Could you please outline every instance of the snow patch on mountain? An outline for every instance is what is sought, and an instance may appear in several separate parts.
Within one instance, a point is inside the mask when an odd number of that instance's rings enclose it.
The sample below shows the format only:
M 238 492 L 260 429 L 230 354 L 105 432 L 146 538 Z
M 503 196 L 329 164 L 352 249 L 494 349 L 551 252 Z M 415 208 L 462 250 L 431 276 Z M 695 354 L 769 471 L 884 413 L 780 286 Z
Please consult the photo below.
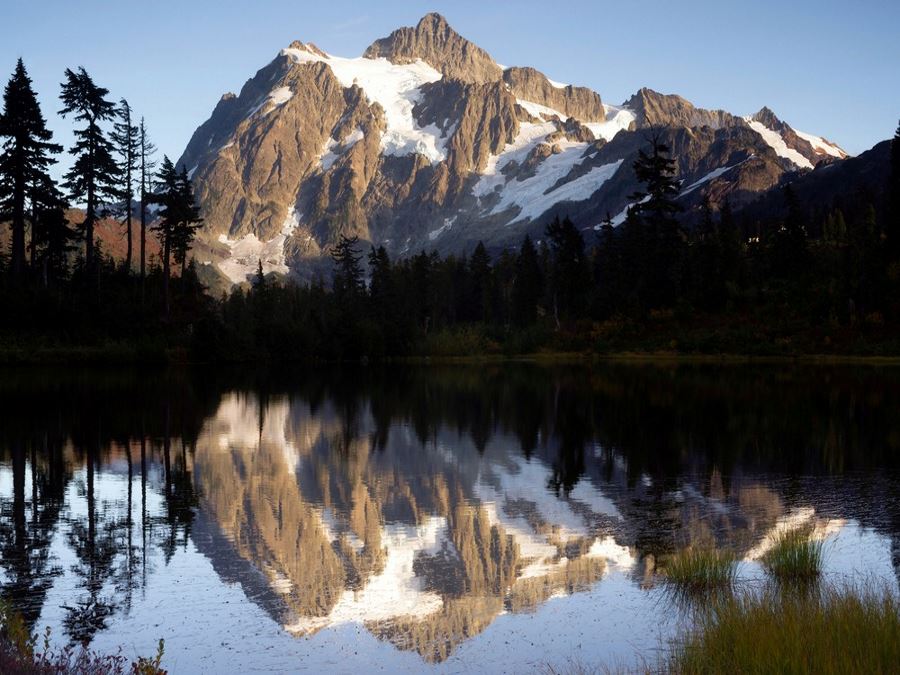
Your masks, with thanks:
M 680 192 L 679 197 L 684 196 L 692 192 L 706 183 L 720 177 L 732 169 L 738 166 L 747 160 L 745 159 L 733 165 L 718 168 L 710 172 L 697 181 L 686 187 Z
M 289 269 L 286 263 L 284 249 L 285 243 L 299 225 L 300 218 L 295 209 L 291 208 L 278 235 L 267 241 L 260 241 L 253 232 L 234 241 L 223 234 L 219 236 L 219 242 L 229 247 L 229 257 L 218 264 L 220 271 L 234 283 L 238 284 L 246 281 L 248 277 L 256 273 L 260 261 L 264 274 L 275 272 L 288 275 Z
M 604 104 L 604 108 L 606 113 L 606 120 L 603 122 L 584 123 L 587 128 L 590 129 L 596 138 L 610 141 L 621 131 L 627 131 L 636 119 L 634 112 L 627 108 L 608 105 Z
M 776 153 L 779 156 L 787 159 L 800 168 L 805 168 L 809 169 L 813 168 L 812 163 L 805 157 L 794 149 L 788 147 L 781 135 L 775 131 L 770 129 L 760 122 L 752 120 L 749 116 L 745 120 L 753 130 L 757 132 L 761 137 Z
M 431 231 L 428 235 L 429 241 L 434 241 L 443 234 L 451 229 L 457 218 L 457 216 L 450 218 L 445 218 L 442 226 L 436 229 Z
M 503 169 L 511 162 L 521 162 L 526 158 L 533 148 L 543 141 L 548 135 L 557 130 L 553 122 L 535 123 L 525 122 L 520 124 L 519 132 L 514 141 L 506 145 L 500 154 L 490 156 L 480 178 L 473 191 L 475 196 L 482 197 L 493 192 L 505 183 L 505 177 L 502 173 Z
M 540 119 L 547 118 L 551 118 L 555 117 L 562 121 L 566 120 L 567 116 L 563 113 L 550 107 L 526 100 L 516 98 L 517 104 L 523 108 L 531 115 Z
M 364 138 L 364 133 L 362 129 L 358 127 L 342 141 L 339 143 L 329 136 L 322 151 L 319 155 L 319 161 L 324 171 L 329 170 L 342 154 L 351 148 L 358 142 Z
M 588 172 L 554 188 L 560 180 L 564 178 L 578 165 L 587 144 L 583 143 L 564 142 L 559 144 L 560 151 L 551 155 L 539 164 L 534 175 L 523 180 L 512 180 L 505 184 L 500 200 L 490 212 L 496 214 L 515 207 L 520 209 L 515 220 L 536 219 L 557 203 L 564 201 L 579 201 L 587 199 L 607 180 L 617 171 L 623 160 L 592 168 Z
M 627 108 L 603 104 L 606 115 L 606 119 L 602 122 L 585 122 L 577 120 L 592 132 L 595 138 L 609 141 L 622 130 L 628 130 L 630 126 L 636 119 L 634 112 Z M 522 99 L 517 99 L 517 103 L 531 115 L 540 119 L 551 119 L 556 118 L 564 122 L 568 117 L 563 112 L 534 102 Z
M 801 138 L 810 143 L 813 147 L 817 154 L 825 154 L 840 159 L 846 158 L 849 155 L 840 148 L 830 143 L 821 137 L 796 130 L 793 131 Z
M 273 109 L 282 105 L 292 98 L 293 94 L 292 90 L 286 86 L 282 86 L 276 88 L 270 92 L 266 98 L 264 99 L 248 113 L 247 117 L 249 117 L 265 107 L 264 114 L 268 114 Z
M 421 85 L 441 80 L 442 74 L 421 60 L 406 64 L 394 64 L 384 58 L 345 58 L 329 55 L 323 55 L 301 48 L 285 48 L 281 53 L 290 57 L 297 63 L 325 62 L 344 87 L 349 88 L 355 84 L 362 88 L 371 103 L 378 103 L 385 111 L 386 129 L 381 140 L 382 153 L 389 155 L 422 154 L 434 164 L 446 158 L 446 138 L 435 124 L 420 128 L 413 115 L 413 108 L 422 98 Z

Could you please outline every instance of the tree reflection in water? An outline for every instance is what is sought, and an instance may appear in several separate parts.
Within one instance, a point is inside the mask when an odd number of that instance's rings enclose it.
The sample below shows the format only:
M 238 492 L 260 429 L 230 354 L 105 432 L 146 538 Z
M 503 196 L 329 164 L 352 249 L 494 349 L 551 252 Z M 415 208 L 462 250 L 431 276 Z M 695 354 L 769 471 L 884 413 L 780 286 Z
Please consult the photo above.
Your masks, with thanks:
M 38 626 L 53 584 L 69 574 L 73 587 L 65 598 L 62 625 L 70 640 L 85 643 L 131 611 L 134 592 L 147 588 L 148 578 L 194 546 L 226 581 L 239 581 L 249 597 L 288 630 L 305 635 L 354 621 L 378 637 L 433 662 L 445 659 L 460 642 L 480 633 L 501 614 L 533 611 L 550 598 L 588 590 L 613 568 L 650 585 L 655 563 L 680 546 L 701 542 L 728 546 L 749 557 L 757 556 L 773 531 L 795 522 L 811 523 L 827 534 L 849 519 L 891 537 L 894 568 L 900 567 L 900 510 L 894 498 L 900 436 L 900 378 L 892 371 L 830 367 L 576 366 L 493 366 L 332 369 L 327 371 L 134 373 L 7 371 L 0 380 L 0 552 L 2 597 L 20 610 L 31 628 Z

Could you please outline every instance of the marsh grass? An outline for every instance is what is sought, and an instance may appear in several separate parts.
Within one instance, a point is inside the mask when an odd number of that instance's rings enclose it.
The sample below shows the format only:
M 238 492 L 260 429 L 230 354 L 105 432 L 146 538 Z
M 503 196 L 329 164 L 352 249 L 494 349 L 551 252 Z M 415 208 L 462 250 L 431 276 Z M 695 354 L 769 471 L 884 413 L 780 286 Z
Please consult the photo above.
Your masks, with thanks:
M 737 558 L 733 552 L 712 547 L 688 547 L 670 557 L 665 565 L 665 580 L 667 585 L 678 593 L 691 595 L 702 593 L 728 591 L 734 587 L 737 574 Z
M 823 559 L 823 542 L 812 539 L 812 528 L 800 528 L 783 532 L 777 535 L 773 546 L 762 558 L 763 567 L 777 582 L 785 584 L 798 583 L 803 584 L 817 580 L 821 575 Z
M 698 616 L 694 629 L 674 647 L 666 670 L 673 673 L 689 674 L 734 672 L 747 673 L 815 673 L 825 675 L 841 673 L 881 673 L 896 672 L 900 663 L 900 602 L 892 592 L 886 590 L 843 588 L 805 594 L 763 593 L 721 597 L 710 604 L 710 608 Z

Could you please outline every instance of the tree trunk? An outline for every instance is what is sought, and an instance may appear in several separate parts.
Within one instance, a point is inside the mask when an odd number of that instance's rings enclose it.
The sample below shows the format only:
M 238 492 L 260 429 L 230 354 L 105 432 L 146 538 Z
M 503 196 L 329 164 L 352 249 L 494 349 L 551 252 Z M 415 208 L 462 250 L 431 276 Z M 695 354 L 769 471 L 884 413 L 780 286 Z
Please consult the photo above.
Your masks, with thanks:
M 171 244 L 171 238 L 169 234 L 166 234 L 164 241 L 163 262 L 163 275 L 164 297 L 165 316 L 168 318 L 170 314 L 170 293 L 169 284 L 170 266 Z
M 26 263 L 25 252 L 25 188 L 24 167 L 19 166 L 14 179 L 13 192 L 12 237 L 10 270 L 14 279 L 19 280 L 24 273 Z
M 127 273 L 131 274 L 133 253 L 132 234 L 132 224 L 131 199 L 129 196 L 127 207 L 126 223 L 127 237 L 127 246 L 125 264 L 125 269 Z

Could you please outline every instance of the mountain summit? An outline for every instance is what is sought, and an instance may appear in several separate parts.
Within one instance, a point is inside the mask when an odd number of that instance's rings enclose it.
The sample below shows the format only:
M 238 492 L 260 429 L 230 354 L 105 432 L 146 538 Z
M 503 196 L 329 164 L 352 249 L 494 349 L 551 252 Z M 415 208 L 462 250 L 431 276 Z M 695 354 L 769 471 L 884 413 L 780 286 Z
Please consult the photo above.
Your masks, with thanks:
M 646 141 L 644 129 L 653 126 L 673 150 L 687 208 L 709 196 L 715 205 L 726 197 L 738 206 L 777 184 L 783 174 L 843 159 L 847 153 L 824 139 L 792 129 L 766 108 L 750 118 L 696 107 L 683 98 L 643 88 L 621 106 L 609 105 L 592 89 L 553 81 L 532 67 L 501 67 L 486 51 L 461 36 L 439 14 L 428 14 L 414 27 L 401 28 L 376 41 L 358 58 L 337 57 L 309 43 L 293 42 L 245 84 L 238 95 L 225 94 L 193 136 L 178 163 L 189 169 L 206 220 L 197 253 L 232 283 L 244 282 L 261 261 L 264 271 L 308 277 L 323 269 L 330 249 L 342 234 L 385 247 L 393 257 L 434 249 L 443 252 L 470 250 L 479 239 L 493 249 L 516 245 L 526 233 L 540 238 L 548 219 L 567 214 L 583 229 L 594 227 L 609 213 L 622 220 L 636 186 L 630 165 Z

